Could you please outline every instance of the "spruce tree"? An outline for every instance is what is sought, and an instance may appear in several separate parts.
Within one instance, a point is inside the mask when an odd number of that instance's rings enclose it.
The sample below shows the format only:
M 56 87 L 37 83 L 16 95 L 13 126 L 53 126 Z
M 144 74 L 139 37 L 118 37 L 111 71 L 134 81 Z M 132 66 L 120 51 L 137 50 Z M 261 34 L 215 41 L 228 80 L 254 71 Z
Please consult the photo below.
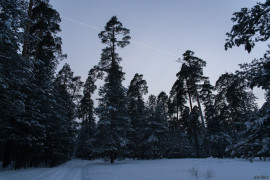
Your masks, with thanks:
M 57 107 L 62 108 L 62 110 L 59 110 L 57 118 L 58 118 L 62 125 L 62 127 L 60 131 L 62 140 L 62 145 L 66 151 L 61 152 L 61 151 L 57 153 L 62 153 L 65 157 L 67 159 L 71 158 L 73 154 L 75 142 L 75 137 L 77 129 L 78 124 L 75 119 L 78 118 L 77 108 L 78 106 L 77 102 L 80 100 L 80 93 L 81 87 L 83 83 L 80 79 L 80 76 L 75 76 L 68 64 L 65 64 L 61 70 L 57 73 L 54 85 L 54 90 L 56 97 Z M 57 126 L 55 129 L 57 130 Z M 76 79 L 76 81 L 73 80 Z
M 168 112 L 168 98 L 167 94 L 163 91 L 162 92 L 161 91 L 157 97 L 157 105 L 158 103 L 161 107 L 163 111 L 163 112 L 167 114 Z
M 61 31 L 59 24 L 61 20 L 58 12 L 50 5 L 48 1 L 34 1 L 30 18 L 31 22 L 28 39 L 24 45 L 27 46 L 26 54 L 25 56 L 32 61 L 33 67 L 32 71 L 34 76 L 32 83 L 31 94 L 29 97 L 28 105 L 30 108 L 26 118 L 35 119 L 39 122 L 40 126 L 44 128 L 43 132 L 39 136 L 44 138 L 39 142 L 42 143 L 42 151 L 37 151 L 36 154 L 40 159 L 44 159 L 45 164 L 55 165 L 66 160 L 63 156 L 64 150 L 57 145 L 63 145 L 64 141 L 61 141 L 62 130 L 59 124 L 63 124 L 64 122 L 69 123 L 71 120 L 66 117 L 68 112 L 71 117 L 71 111 L 59 113 L 60 107 L 70 104 L 68 97 L 69 93 L 64 93 L 65 88 L 54 83 L 54 76 L 57 64 L 61 60 L 66 56 L 62 54 L 61 44 L 62 46 L 61 38 L 56 34 Z M 57 133 L 59 139 L 53 139 Z M 62 100 L 59 95 L 65 96 Z M 61 108 L 65 110 L 65 107 Z
M 247 158 L 252 159 L 256 157 L 265 158 L 270 156 L 270 136 L 269 132 L 270 122 L 269 113 L 270 105 L 268 100 L 257 113 L 253 113 L 251 117 L 250 115 L 249 117 L 245 123 L 246 128 L 243 134 L 243 138 L 239 142 L 234 145 L 232 154 L 234 155 L 232 156 L 239 156 L 243 158 Z
M 148 158 L 153 159 L 162 158 L 167 156 L 166 149 L 167 151 L 168 139 L 168 132 L 169 130 L 168 126 L 167 113 L 166 115 L 164 104 L 162 104 L 162 102 L 157 100 L 156 96 L 152 95 L 150 95 L 148 99 L 147 105 L 148 111 L 148 117 L 147 119 L 148 123 L 147 130 L 145 134 L 146 136 L 144 143 L 143 141 L 146 150 L 145 153 L 145 157 Z
M 0 122 L 2 123 L 0 136 L 1 142 L 1 147 L 5 147 L 3 167 L 9 165 L 11 161 L 15 162 L 14 168 L 18 168 L 32 166 L 36 166 L 43 162 L 46 164 L 55 165 L 65 161 L 72 156 L 75 132 L 74 113 L 75 108 L 74 103 L 78 95 L 79 88 L 81 83 L 79 78 L 75 76 L 72 80 L 72 87 L 68 88 L 59 82 L 59 76 L 56 81 L 54 75 L 58 62 L 66 56 L 62 54 L 61 43 L 61 38 L 56 35 L 60 30 L 59 24 L 61 20 L 57 11 L 52 8 L 48 1 L 43 1 L 39 0 L 35 1 L 30 0 L 28 4 L 25 1 L 15 0 L 1 2 L 1 25 L 0 30 L 1 44 L 0 79 L 1 83 L 0 87 L 1 113 Z M 20 52 L 22 46 L 22 54 Z
M 143 151 L 142 148 L 142 142 L 144 137 L 146 122 L 146 111 L 144 102 L 143 97 L 143 95 L 147 94 L 148 90 L 147 84 L 145 80 L 143 80 L 143 75 L 138 74 L 136 73 L 134 77 L 131 81 L 127 93 L 129 102 L 128 103 L 128 109 L 132 127 L 133 130 L 131 131 L 130 138 L 131 143 L 130 144 L 130 153 L 132 158 L 142 158 Z
M 9 165 L 11 161 L 16 161 L 16 167 L 18 167 L 18 160 L 24 165 L 26 160 L 19 160 L 17 147 L 21 148 L 22 144 L 28 148 L 37 140 L 33 133 L 33 128 L 37 127 L 36 121 L 25 120 L 24 116 L 27 112 L 26 102 L 30 84 L 31 84 L 30 79 L 32 78 L 31 69 L 31 63 L 20 54 L 20 47 L 23 42 L 24 32 L 20 31 L 24 28 L 24 23 L 26 19 L 25 5 L 24 1 L 18 0 L 12 0 L 8 1 L 1 1 L 0 4 L 1 9 L 0 16 L 0 125 L 0 146 L 4 149 L 3 162 L 2 166 L 5 167 Z
M 124 74 L 121 67 L 119 63 L 121 59 L 116 52 L 116 48 L 119 47 L 123 48 L 129 44 L 129 30 L 123 27 L 121 22 L 117 18 L 118 17 L 114 16 L 110 20 L 105 26 L 105 30 L 98 34 L 102 43 L 108 46 L 102 50 L 101 59 L 99 66 L 101 70 L 105 71 L 107 75 L 105 79 L 105 84 L 99 90 L 99 94 L 101 97 L 99 100 L 99 104 L 96 110 L 99 120 L 97 127 L 97 150 L 102 158 L 109 158 L 111 163 L 113 163 L 115 159 L 124 157 L 129 153 L 127 152 L 129 143 L 128 134 L 131 128 L 130 121 L 128 114 L 127 105 L 126 89 L 122 86 L 122 81 L 124 78 Z
M 82 121 L 77 140 L 76 149 L 76 156 L 83 159 L 91 159 L 95 157 L 93 153 L 95 146 L 96 124 L 94 116 L 94 101 L 92 100 L 92 96 L 97 87 L 96 87 L 95 83 L 96 79 L 95 76 L 94 69 L 91 69 L 88 74 L 88 76 L 84 85 L 83 96 L 81 100 L 80 99 L 79 112 L 79 117 Z
M 65 89 L 69 94 L 71 99 L 71 103 L 68 107 L 75 106 L 74 111 L 74 117 L 70 117 L 71 119 L 74 118 L 73 119 L 78 117 L 78 109 L 79 103 L 82 97 L 81 92 L 81 88 L 82 90 L 83 83 L 80 76 L 74 76 L 74 72 L 72 72 L 72 71 L 69 64 L 66 63 L 60 70 L 56 76 L 56 79 L 57 83 L 64 87 Z
M 45 164 L 51 166 L 55 166 L 60 164 L 68 160 L 72 157 L 74 148 L 75 134 L 75 130 L 76 126 L 74 122 L 74 112 L 75 106 L 71 100 L 71 96 L 67 91 L 64 86 L 60 84 L 56 81 L 53 85 L 53 93 L 52 95 L 55 102 L 50 104 L 54 111 L 49 113 L 50 119 L 47 119 L 46 124 L 46 138 L 44 150 L 44 158 Z

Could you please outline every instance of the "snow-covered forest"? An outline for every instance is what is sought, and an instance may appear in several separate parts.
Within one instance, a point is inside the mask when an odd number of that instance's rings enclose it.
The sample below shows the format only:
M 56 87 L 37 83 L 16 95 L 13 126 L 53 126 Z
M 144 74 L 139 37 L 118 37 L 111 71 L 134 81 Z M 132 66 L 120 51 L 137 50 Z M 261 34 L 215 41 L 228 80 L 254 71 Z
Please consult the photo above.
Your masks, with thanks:
M 3 168 L 17 169 L 42 166 L 50 167 L 59 165 L 70 160 L 75 157 L 87 160 L 105 159 L 114 164 L 115 160 L 131 159 L 150 160 L 168 158 L 239 158 L 248 159 L 252 162 L 254 158 L 264 160 L 270 157 L 270 50 L 266 50 L 265 54 L 245 64 L 241 64 L 239 70 L 234 73 L 222 73 L 215 84 L 211 84 L 208 77 L 204 76 L 204 69 L 207 65 L 206 61 L 196 56 L 196 52 L 188 50 L 179 58 L 180 66 L 179 70 L 176 74 L 175 83 L 171 85 L 170 93 L 161 92 L 157 95 L 148 94 L 148 85 L 142 74 L 136 73 L 127 88 L 122 85 L 125 74 L 121 65 L 121 61 L 126 61 L 118 53 L 120 49 L 129 45 L 131 41 L 130 30 L 115 16 L 108 20 L 103 30 L 97 34 L 103 47 L 99 63 L 90 69 L 85 82 L 75 74 L 67 62 L 57 73 L 57 65 L 67 57 L 62 51 L 62 41 L 59 35 L 61 18 L 60 14 L 50 4 L 49 0 L 5 0 L 0 2 L 0 160 Z M 243 45 L 246 51 L 250 52 L 257 42 L 264 42 L 269 40 L 270 34 L 270 1 L 266 0 L 249 9 L 245 7 L 231 17 L 234 24 L 227 34 L 227 38 L 225 42 L 225 50 Z M 259 108 L 252 90 L 255 86 L 265 90 L 265 103 Z M 93 95 L 97 91 L 99 96 L 97 108 L 94 105 Z M 98 88 L 96 82 L 104 82 L 102 86 Z

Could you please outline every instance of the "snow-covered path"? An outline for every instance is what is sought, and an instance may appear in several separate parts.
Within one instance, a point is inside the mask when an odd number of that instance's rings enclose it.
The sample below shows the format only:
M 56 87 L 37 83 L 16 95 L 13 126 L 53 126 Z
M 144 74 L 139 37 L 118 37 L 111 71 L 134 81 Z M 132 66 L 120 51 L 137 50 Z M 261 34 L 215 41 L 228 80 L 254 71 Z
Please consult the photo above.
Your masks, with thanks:
M 127 160 L 116 162 L 115 164 L 111 164 L 102 160 L 87 161 L 85 160 L 73 160 L 54 168 L 34 168 L 14 171 L 6 170 L 0 170 L 0 180 L 183 180 L 187 179 L 194 180 L 192 179 L 204 180 L 208 179 L 217 180 L 239 180 L 270 179 L 270 161 L 255 161 L 252 163 L 246 160 L 236 159 L 220 159 L 208 158 L 206 159 L 174 159 L 152 160 Z M 198 171 L 198 176 L 196 177 L 195 172 Z

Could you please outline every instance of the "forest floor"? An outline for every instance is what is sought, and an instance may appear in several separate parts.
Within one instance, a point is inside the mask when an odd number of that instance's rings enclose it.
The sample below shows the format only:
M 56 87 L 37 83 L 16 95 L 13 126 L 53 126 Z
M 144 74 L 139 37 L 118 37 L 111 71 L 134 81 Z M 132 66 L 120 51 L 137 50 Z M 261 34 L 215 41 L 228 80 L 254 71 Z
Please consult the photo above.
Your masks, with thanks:
M 86 161 L 88 160 L 72 160 L 59 166 L 52 168 L 32 168 L 17 170 L 0 169 L 0 180 L 209 180 L 243 180 L 266 179 L 270 179 L 270 160 L 264 161 L 255 160 L 251 162 L 247 160 L 239 159 L 223 159 L 207 158 L 205 159 L 172 159 L 150 160 L 129 160 L 117 161 L 113 164 L 100 160 Z

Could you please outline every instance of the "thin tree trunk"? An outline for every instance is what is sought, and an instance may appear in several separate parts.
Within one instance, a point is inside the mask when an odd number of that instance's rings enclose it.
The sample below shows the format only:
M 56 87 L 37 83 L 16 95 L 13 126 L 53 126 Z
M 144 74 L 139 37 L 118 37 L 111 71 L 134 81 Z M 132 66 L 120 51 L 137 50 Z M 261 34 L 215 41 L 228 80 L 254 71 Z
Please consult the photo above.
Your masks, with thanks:
M 40 42 L 38 42 L 38 44 L 36 46 L 35 58 L 38 59 L 38 56 L 42 47 L 41 46 Z M 43 31 L 41 28 L 38 34 L 38 38 L 41 39 L 43 32 Z
M 114 163 L 114 153 L 110 153 L 110 163 Z
M 190 110 L 191 112 L 193 108 L 192 105 L 192 101 L 191 96 L 190 89 L 187 77 L 186 79 L 186 83 L 188 94 L 190 106 Z
M 203 127 L 204 129 L 205 127 L 204 119 L 203 115 L 200 103 L 198 95 L 197 88 L 196 90 L 197 102 L 200 113 L 201 120 Z
M 210 103 L 211 109 L 211 116 L 213 122 L 214 119 L 214 114 L 213 107 L 210 95 L 209 96 L 208 98 Z
M 191 78 L 192 82 L 195 88 L 195 94 L 198 106 L 200 112 L 201 122 L 203 126 L 204 129 L 205 127 L 205 125 L 202 111 L 199 99 L 199 96 L 196 83 L 195 82 L 193 74 L 192 73 Z
M 188 89 L 188 93 L 190 105 L 190 111 L 192 111 L 193 107 L 192 106 L 192 102 L 191 95 Z
M 177 102 L 177 122 L 179 119 L 179 106 Z
M 29 39 L 30 29 L 31 22 L 32 10 L 33 4 L 33 0 L 31 0 L 29 1 L 28 14 L 28 19 L 25 30 L 26 36 L 24 42 L 22 54 L 25 58 L 27 56 L 27 52 Z

